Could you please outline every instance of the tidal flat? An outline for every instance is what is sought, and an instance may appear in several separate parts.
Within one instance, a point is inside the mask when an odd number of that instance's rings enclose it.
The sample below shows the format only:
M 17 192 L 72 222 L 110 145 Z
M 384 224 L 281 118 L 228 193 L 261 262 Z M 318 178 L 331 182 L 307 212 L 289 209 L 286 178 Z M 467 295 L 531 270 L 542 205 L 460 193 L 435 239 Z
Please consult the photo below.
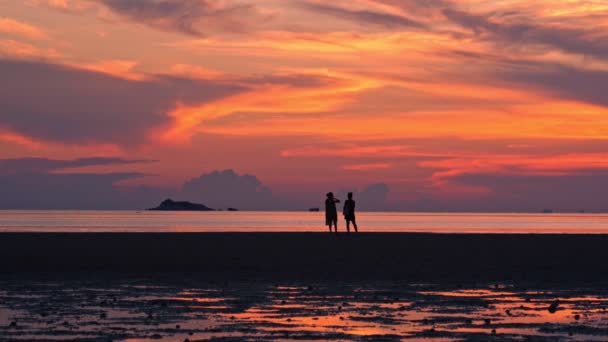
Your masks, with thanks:
M 369 340 L 390 341 L 413 340 L 436 341 L 566 341 L 570 340 L 605 341 L 608 337 L 608 287 L 602 284 L 572 286 L 506 283 L 465 283 L 445 285 L 430 283 L 412 283 L 403 281 L 363 282 L 318 281 L 312 282 L 210 281 L 184 274 L 177 274 L 149 277 L 91 275 L 75 277 L 0 276 L 0 341 L 116 341 L 135 342 L 154 341 L 181 342 L 185 341 L 300 340 Z

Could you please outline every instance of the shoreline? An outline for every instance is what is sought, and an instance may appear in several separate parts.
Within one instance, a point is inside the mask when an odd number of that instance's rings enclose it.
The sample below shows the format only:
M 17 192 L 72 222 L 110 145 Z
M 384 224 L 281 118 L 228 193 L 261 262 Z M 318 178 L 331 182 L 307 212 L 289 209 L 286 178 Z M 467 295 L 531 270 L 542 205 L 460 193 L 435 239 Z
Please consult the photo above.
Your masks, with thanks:
M 449 234 L 427 233 L 361 233 L 357 234 L 295 233 L 0 233 L 0 272 L 5 275 L 34 274 L 66 275 L 87 273 L 91 275 L 106 273 L 134 274 L 185 273 L 207 279 L 226 280 L 256 279 L 269 281 L 278 280 L 301 280 L 388 281 L 395 280 L 452 282 L 477 281 L 563 282 L 608 281 L 608 235 L 570 234 Z

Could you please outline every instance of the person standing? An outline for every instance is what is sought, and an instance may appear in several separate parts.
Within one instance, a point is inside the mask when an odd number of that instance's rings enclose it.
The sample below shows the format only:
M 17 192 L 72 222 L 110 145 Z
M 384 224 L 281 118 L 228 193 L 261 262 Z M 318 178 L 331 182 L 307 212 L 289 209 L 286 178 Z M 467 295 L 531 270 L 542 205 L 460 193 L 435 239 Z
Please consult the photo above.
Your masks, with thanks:
M 348 198 L 344 203 L 343 213 L 346 221 L 346 226 L 348 234 L 350 231 L 350 222 L 352 222 L 354 229 L 355 232 L 358 232 L 358 228 L 356 223 L 355 214 L 355 201 L 352 199 L 353 197 L 352 191 L 348 193 Z
M 329 232 L 331 232 L 332 223 L 334 226 L 336 234 L 337 232 L 337 214 L 336 203 L 338 203 L 341 201 L 339 199 L 335 199 L 332 192 L 326 194 L 325 206 L 326 224 L 329 228 Z

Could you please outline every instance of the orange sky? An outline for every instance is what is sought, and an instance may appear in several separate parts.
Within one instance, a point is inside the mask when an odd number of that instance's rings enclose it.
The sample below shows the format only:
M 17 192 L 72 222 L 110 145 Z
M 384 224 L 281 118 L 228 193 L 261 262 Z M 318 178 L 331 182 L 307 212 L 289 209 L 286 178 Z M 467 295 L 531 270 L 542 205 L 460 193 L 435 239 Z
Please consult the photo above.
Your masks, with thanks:
M 385 183 L 391 189 L 387 199 L 396 209 L 427 208 L 419 203 L 433 201 L 448 209 L 475 210 L 477 204 L 496 198 L 494 207 L 479 210 L 516 210 L 529 181 L 556 183 L 554 187 L 530 188 L 538 202 L 527 204 L 543 208 L 543 190 L 547 200 L 608 176 L 608 95 L 608 3 L 603 0 L 427 0 L 351 0 L 347 1 L 287 0 L 28 0 L 0 2 L 0 70 L 13 70 L 0 86 L 10 91 L 0 99 L 0 159 L 35 157 L 68 160 L 92 156 L 155 161 L 139 164 L 104 164 L 66 170 L 91 173 L 136 171 L 145 174 L 116 184 L 176 188 L 187 180 L 215 170 L 233 169 L 240 174 L 253 174 L 277 195 L 288 197 L 341 189 L 361 189 L 372 183 Z M 559 193 L 547 191 L 573 178 L 577 180 Z M 522 193 L 504 193 L 514 181 Z M 569 210 L 578 209 L 575 203 L 555 203 Z M 474 201 L 462 207 L 446 200 Z

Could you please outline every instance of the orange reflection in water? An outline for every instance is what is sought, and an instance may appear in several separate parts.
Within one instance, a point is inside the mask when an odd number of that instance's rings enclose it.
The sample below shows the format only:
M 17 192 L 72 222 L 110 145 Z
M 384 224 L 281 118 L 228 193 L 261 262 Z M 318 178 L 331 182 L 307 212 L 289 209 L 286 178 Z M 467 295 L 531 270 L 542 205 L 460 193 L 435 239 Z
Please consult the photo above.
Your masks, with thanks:
M 16 319 L 20 322 L 20 331 L 11 332 L 13 338 L 18 334 L 38 336 L 41 327 L 63 329 L 62 321 L 92 335 L 111 329 L 130 335 L 114 339 L 129 342 L 175 342 L 219 338 L 266 340 L 342 340 L 365 339 L 412 339 L 428 341 L 438 341 L 470 339 L 481 340 L 497 339 L 519 340 L 546 337 L 552 339 L 605 340 L 608 329 L 608 294 L 605 290 L 565 289 L 532 291 L 511 286 L 498 285 L 490 287 L 453 288 L 429 284 L 413 285 L 409 284 L 352 286 L 346 284 L 326 286 L 279 286 L 230 283 L 210 289 L 141 286 L 102 288 L 85 287 L 67 291 L 70 297 L 62 297 L 63 286 L 57 285 L 60 290 L 49 291 L 47 286 L 40 292 L 27 292 L 20 286 L 13 292 L 0 292 L 0 300 L 13 306 L 10 311 L 0 309 L 0 317 L 5 321 Z M 54 323 L 29 323 L 40 317 L 37 311 L 41 303 L 51 303 L 61 298 L 55 305 L 66 305 L 66 300 L 76 300 Z M 101 312 L 105 313 L 102 319 L 98 316 Z

